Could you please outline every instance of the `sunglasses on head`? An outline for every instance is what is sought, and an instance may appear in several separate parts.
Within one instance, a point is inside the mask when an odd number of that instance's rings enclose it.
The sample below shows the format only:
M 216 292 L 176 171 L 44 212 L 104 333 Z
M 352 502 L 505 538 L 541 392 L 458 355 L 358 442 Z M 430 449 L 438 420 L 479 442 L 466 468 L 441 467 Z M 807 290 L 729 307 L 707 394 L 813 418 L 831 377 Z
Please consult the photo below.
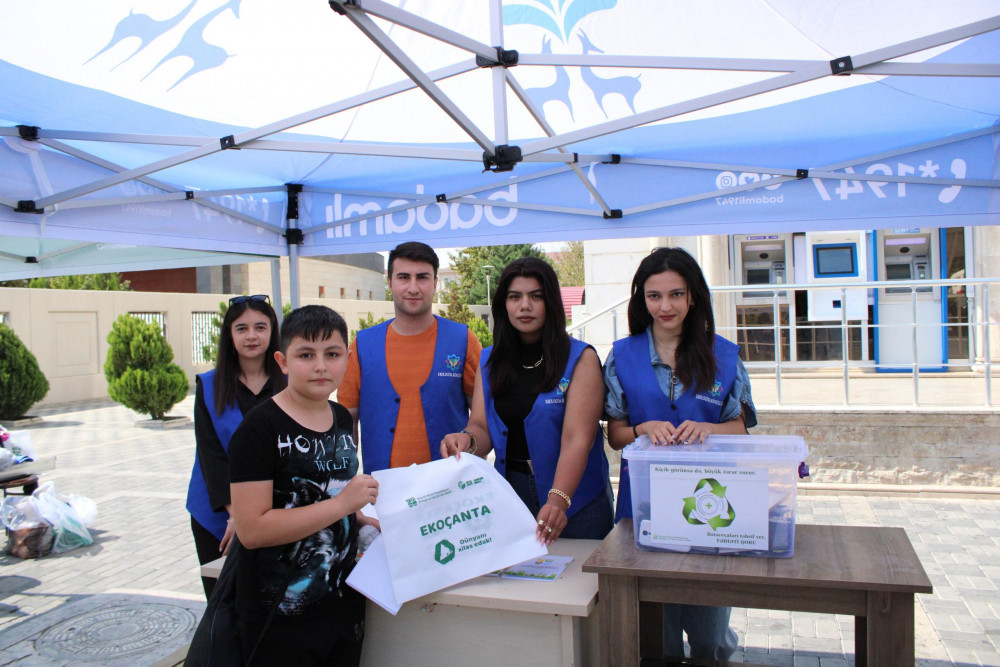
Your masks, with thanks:
M 230 298 L 229 303 L 230 306 L 244 303 L 248 301 L 256 301 L 269 303 L 269 296 L 264 294 L 257 294 L 255 295 L 243 295 Z

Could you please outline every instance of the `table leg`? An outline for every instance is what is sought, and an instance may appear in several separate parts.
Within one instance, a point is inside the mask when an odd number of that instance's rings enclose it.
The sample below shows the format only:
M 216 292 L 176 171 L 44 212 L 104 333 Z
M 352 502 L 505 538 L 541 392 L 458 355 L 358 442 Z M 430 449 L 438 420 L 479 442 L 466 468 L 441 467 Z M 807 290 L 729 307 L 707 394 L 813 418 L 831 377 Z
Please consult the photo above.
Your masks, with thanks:
M 610 667 L 622 666 L 635 667 L 640 662 L 638 579 L 634 577 L 599 574 L 598 581 L 599 603 L 601 607 L 600 620 L 601 638 L 601 664 Z
M 868 667 L 867 652 L 867 618 L 864 616 L 855 616 L 855 667 Z
M 664 655 L 663 642 L 663 603 L 657 602 L 641 602 L 639 607 L 640 611 L 639 617 L 640 621 L 640 654 L 642 658 L 659 658 Z
M 867 648 L 868 666 L 873 667 L 914 665 L 915 656 L 914 621 L 914 597 L 912 593 L 873 592 L 868 592 L 867 613 Z

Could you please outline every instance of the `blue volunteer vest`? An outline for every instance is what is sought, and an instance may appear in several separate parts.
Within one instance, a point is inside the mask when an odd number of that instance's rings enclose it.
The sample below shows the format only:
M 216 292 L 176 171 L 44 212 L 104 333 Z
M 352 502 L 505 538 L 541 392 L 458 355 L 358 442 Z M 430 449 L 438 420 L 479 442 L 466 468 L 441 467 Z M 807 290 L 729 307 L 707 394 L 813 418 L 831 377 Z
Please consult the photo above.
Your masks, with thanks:
M 637 425 L 649 420 L 667 421 L 676 426 L 686 420 L 719 424 L 724 403 L 735 382 L 739 346 L 719 336 L 715 336 L 714 351 L 717 367 L 715 384 L 708 392 L 695 393 L 693 388 L 686 388 L 672 403 L 657 383 L 650 355 L 647 333 L 643 332 L 617 341 L 613 345 L 615 368 L 627 402 L 630 424 Z M 622 458 L 615 522 L 632 515 L 632 503 L 627 460 Z
M 186 508 L 198 523 L 221 541 L 224 536 L 229 515 L 225 510 L 215 511 L 211 507 L 206 483 L 203 476 L 199 457 L 197 451 L 191 475 L 187 497 Z M 228 446 L 232 436 L 241 422 L 243 417 L 238 405 L 228 405 L 220 416 L 215 412 L 214 381 L 215 369 L 198 376 L 201 381 L 205 403 L 211 416 L 214 429 L 224 450 L 228 453 Z
M 400 396 L 395 390 L 389 378 L 385 353 L 387 329 L 391 321 L 360 331 L 357 337 L 357 348 L 361 377 L 360 384 L 359 421 L 363 428 L 361 447 L 365 474 L 389 468 L 394 433 L 399 411 Z M 446 434 L 460 431 L 467 425 L 468 413 L 463 385 L 463 377 L 468 345 L 468 328 L 464 325 L 436 316 L 437 330 L 431 373 L 420 389 L 431 460 L 441 459 L 439 444 Z
M 551 391 L 539 394 L 524 422 L 525 435 L 536 482 L 539 504 L 544 505 L 547 501 L 548 490 L 552 487 L 561 447 L 561 436 L 566 406 L 565 396 L 576 365 L 587 344 L 571 338 L 570 355 L 561 379 L 556 388 Z M 604 492 L 609 483 L 609 466 L 604 451 L 603 431 L 598 426 L 585 469 L 566 517 L 571 517 Z M 491 441 L 496 454 L 495 467 L 501 475 L 505 475 L 507 428 L 495 409 L 494 399 L 490 390 L 489 370 L 486 363 L 492 350 L 492 346 L 483 351 L 480 364 L 487 419 Z

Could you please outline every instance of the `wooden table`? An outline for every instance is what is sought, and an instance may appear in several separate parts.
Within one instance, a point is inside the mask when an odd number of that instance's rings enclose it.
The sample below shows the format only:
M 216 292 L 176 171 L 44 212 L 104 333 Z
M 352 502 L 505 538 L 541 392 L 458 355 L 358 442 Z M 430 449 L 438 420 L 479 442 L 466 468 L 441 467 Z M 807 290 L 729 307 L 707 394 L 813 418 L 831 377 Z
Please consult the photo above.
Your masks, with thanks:
M 361 667 L 403 665 L 475 665 L 479 667 L 506 667 L 512 664 L 593 667 L 599 666 L 599 608 L 597 604 L 598 576 L 581 571 L 582 564 L 601 541 L 560 539 L 548 549 L 552 554 L 573 556 L 573 560 L 559 580 L 550 582 L 488 577 L 478 577 L 406 603 L 395 617 L 368 601 L 366 616 L 366 637 L 363 647 Z M 201 567 L 202 576 L 218 577 L 224 557 Z
M 932 593 L 932 586 L 903 528 L 808 525 L 796 525 L 794 558 L 780 559 L 640 551 L 635 546 L 632 522 L 628 519 L 621 521 L 582 566 L 583 571 L 598 574 L 602 665 L 638 665 L 641 657 L 655 658 L 662 648 L 660 603 L 669 602 L 855 615 L 855 663 L 857 667 L 914 664 L 914 593 Z

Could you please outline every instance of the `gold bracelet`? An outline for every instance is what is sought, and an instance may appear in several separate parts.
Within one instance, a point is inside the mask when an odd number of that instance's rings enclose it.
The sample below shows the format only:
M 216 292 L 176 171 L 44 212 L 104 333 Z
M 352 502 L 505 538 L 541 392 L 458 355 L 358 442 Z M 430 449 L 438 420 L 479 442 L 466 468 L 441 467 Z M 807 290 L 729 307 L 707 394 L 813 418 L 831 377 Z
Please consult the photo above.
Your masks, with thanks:
M 548 494 L 555 494 L 562 498 L 566 502 L 567 506 L 567 511 L 571 506 L 572 502 L 570 496 L 564 492 L 555 488 L 553 488 L 548 491 Z
M 477 449 L 477 442 L 475 437 L 472 433 L 467 430 L 460 431 L 470 437 L 470 446 L 467 452 L 475 456 Z

